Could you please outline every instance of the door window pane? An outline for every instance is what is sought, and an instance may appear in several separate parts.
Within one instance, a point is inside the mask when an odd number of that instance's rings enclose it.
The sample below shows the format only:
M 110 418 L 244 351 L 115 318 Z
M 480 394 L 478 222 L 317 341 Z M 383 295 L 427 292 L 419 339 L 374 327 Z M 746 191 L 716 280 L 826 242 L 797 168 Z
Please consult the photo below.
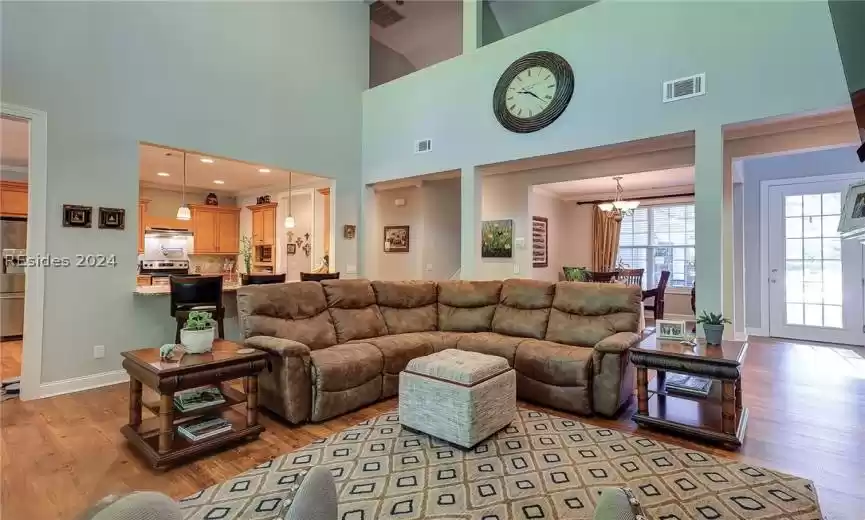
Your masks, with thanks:
M 803 216 L 814 216 L 822 214 L 821 209 L 821 194 L 812 194 L 803 196 Z
M 835 192 L 837 193 L 826 193 L 822 195 L 822 214 L 825 215 L 840 214 L 841 210 L 841 193 Z
M 800 325 L 804 324 L 803 313 L 803 305 L 798 303 L 788 303 L 786 307 L 787 307 L 787 313 L 786 320 L 787 324 L 794 325 Z
M 802 246 L 802 239 L 786 239 L 786 259 L 803 259 Z
M 824 302 L 830 304 L 841 305 L 843 301 L 842 266 L 841 260 L 823 262 L 824 290 Z
M 798 217 L 791 217 L 786 219 L 786 225 L 785 234 L 786 238 L 802 238 L 802 218 Z
M 806 260 L 820 260 L 822 255 L 822 240 L 819 238 L 809 238 L 803 240 L 803 258 Z
M 805 325 L 810 326 L 818 326 L 818 327 L 823 325 L 822 311 L 823 305 L 814 305 L 806 304 L 804 311 L 804 318 Z
M 802 216 L 802 196 L 785 196 L 785 215 L 788 217 Z
M 839 238 L 823 238 L 823 247 L 822 254 L 824 259 L 841 260 L 841 242 Z
M 843 328 L 843 324 L 842 307 L 839 305 L 824 305 L 824 327 Z
M 838 229 L 839 219 L 839 215 L 834 215 L 830 216 L 824 216 L 822 219 L 822 236 L 827 237 L 834 237 L 839 236 Z
M 810 216 L 803 219 L 803 237 L 809 238 L 820 237 L 822 234 L 822 219 L 823 218 L 819 217 Z

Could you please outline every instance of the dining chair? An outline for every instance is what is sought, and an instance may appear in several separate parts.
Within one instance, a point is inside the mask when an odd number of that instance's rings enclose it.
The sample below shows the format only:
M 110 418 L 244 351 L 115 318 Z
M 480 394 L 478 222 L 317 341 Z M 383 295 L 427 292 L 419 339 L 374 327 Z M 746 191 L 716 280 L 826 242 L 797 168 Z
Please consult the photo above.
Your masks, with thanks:
M 619 276 L 619 271 L 616 270 L 612 271 L 587 271 L 587 281 L 597 283 L 612 283 Z
M 642 296 L 643 301 L 649 298 L 653 298 L 653 301 L 651 305 L 644 305 L 644 310 L 648 311 L 649 310 L 653 311 L 655 320 L 664 318 L 665 292 L 670 275 L 670 271 L 664 270 L 661 274 L 658 284 L 656 288 L 643 291 Z
M 170 315 L 176 319 L 176 332 L 175 343 L 180 343 L 180 332 L 186 322 L 191 311 L 201 311 L 210 312 L 217 325 L 219 339 L 225 337 L 224 329 L 223 276 L 176 276 L 172 275 L 169 280 L 170 286 Z
M 317 281 L 319 282 L 324 280 L 339 279 L 340 275 L 340 272 L 330 273 L 313 273 L 301 272 L 300 277 L 301 281 Z
M 625 284 L 629 285 L 633 285 L 642 286 L 642 280 L 644 273 L 645 269 L 620 269 L 619 272 L 618 281 Z
M 278 283 L 285 283 L 286 273 L 280 274 L 251 274 L 247 275 L 242 279 L 243 285 L 273 284 Z

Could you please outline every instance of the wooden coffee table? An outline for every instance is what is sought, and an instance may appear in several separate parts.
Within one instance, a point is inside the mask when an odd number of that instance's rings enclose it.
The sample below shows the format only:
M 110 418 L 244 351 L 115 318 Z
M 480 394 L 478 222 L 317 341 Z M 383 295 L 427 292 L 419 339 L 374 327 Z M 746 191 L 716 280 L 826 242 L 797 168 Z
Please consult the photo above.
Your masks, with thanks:
M 697 346 L 689 346 L 673 340 L 659 340 L 653 333 L 630 350 L 630 359 L 637 369 L 637 388 L 638 410 L 632 419 L 641 426 L 662 428 L 674 432 L 711 441 L 723 443 L 738 448 L 743 443 L 749 411 L 742 406 L 741 366 L 748 350 L 748 342 L 724 341 L 719 346 L 710 346 L 701 341 Z M 708 397 L 695 397 L 667 391 L 665 383 L 667 371 L 712 379 L 712 387 Z M 648 382 L 648 369 L 657 370 L 657 377 Z
M 264 429 L 258 422 L 257 375 L 267 364 L 267 353 L 257 350 L 244 353 L 238 352 L 243 346 L 224 340 L 215 340 L 212 352 L 204 354 L 175 354 L 172 360 L 160 360 L 158 347 L 124 352 L 123 366 L 130 375 L 130 397 L 129 422 L 120 431 L 154 468 L 161 469 L 181 461 L 235 442 L 257 438 Z M 176 391 L 212 384 L 219 387 L 227 402 L 182 413 L 175 409 L 173 399 Z M 193 442 L 176 433 L 177 426 L 205 415 L 222 417 L 232 423 L 232 430 L 207 439 Z M 159 393 L 159 401 L 143 402 L 142 384 Z M 244 392 L 230 386 L 227 381 L 244 377 Z M 142 406 L 151 411 L 156 417 L 142 421 Z M 245 403 L 245 410 L 239 411 L 234 407 Z

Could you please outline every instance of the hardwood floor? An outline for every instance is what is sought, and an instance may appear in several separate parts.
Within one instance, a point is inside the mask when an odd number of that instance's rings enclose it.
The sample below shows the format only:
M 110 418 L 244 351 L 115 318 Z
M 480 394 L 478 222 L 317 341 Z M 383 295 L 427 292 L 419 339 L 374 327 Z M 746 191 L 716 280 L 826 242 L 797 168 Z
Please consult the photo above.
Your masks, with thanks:
M 158 490 L 179 498 L 247 470 L 257 464 L 395 407 L 396 399 L 388 400 L 324 423 L 290 427 L 266 415 L 262 418 L 267 431 L 256 441 L 162 473 L 154 472 L 130 450 L 118 430 L 127 421 L 127 385 L 117 386 L 32 402 L 9 401 L 0 405 L 2 474 L 1 519 L 70 519 L 106 494 L 145 489 Z M 775 342 L 753 339 L 743 374 L 744 400 L 751 413 L 745 444 L 739 452 L 730 452 L 641 429 L 638 434 L 681 445 L 685 445 L 815 480 L 826 520 L 862 520 L 865 513 L 865 349 L 848 349 Z M 629 418 L 635 407 L 632 403 L 617 420 L 577 417 L 581 421 L 628 431 L 638 430 Z M 564 416 L 569 414 L 546 410 Z
M 6 380 L 13 377 L 19 377 L 21 374 L 21 364 L 23 340 L 12 340 L 10 341 L 4 341 L 0 342 L 0 380 Z

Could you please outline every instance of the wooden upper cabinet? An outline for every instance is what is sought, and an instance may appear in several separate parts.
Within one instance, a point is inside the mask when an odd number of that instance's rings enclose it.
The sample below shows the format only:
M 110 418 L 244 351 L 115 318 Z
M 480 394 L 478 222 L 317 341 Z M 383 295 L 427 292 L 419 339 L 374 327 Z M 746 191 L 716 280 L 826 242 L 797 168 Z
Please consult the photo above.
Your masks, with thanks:
M 141 254 L 144 252 L 144 232 L 146 228 L 146 224 L 147 206 L 150 201 L 149 199 L 139 199 L 138 206 L 138 253 Z
M 193 248 L 193 253 L 226 254 L 237 254 L 239 250 L 239 214 L 240 208 L 233 207 L 198 205 L 191 205 L 192 214 Z
M 252 212 L 252 237 L 253 245 L 275 245 L 276 241 L 276 217 L 277 203 L 269 203 L 265 204 L 260 204 L 246 207 Z
M 25 182 L 11 181 L 0 181 L 0 216 L 9 217 L 21 217 L 26 218 L 28 215 L 28 184 Z

